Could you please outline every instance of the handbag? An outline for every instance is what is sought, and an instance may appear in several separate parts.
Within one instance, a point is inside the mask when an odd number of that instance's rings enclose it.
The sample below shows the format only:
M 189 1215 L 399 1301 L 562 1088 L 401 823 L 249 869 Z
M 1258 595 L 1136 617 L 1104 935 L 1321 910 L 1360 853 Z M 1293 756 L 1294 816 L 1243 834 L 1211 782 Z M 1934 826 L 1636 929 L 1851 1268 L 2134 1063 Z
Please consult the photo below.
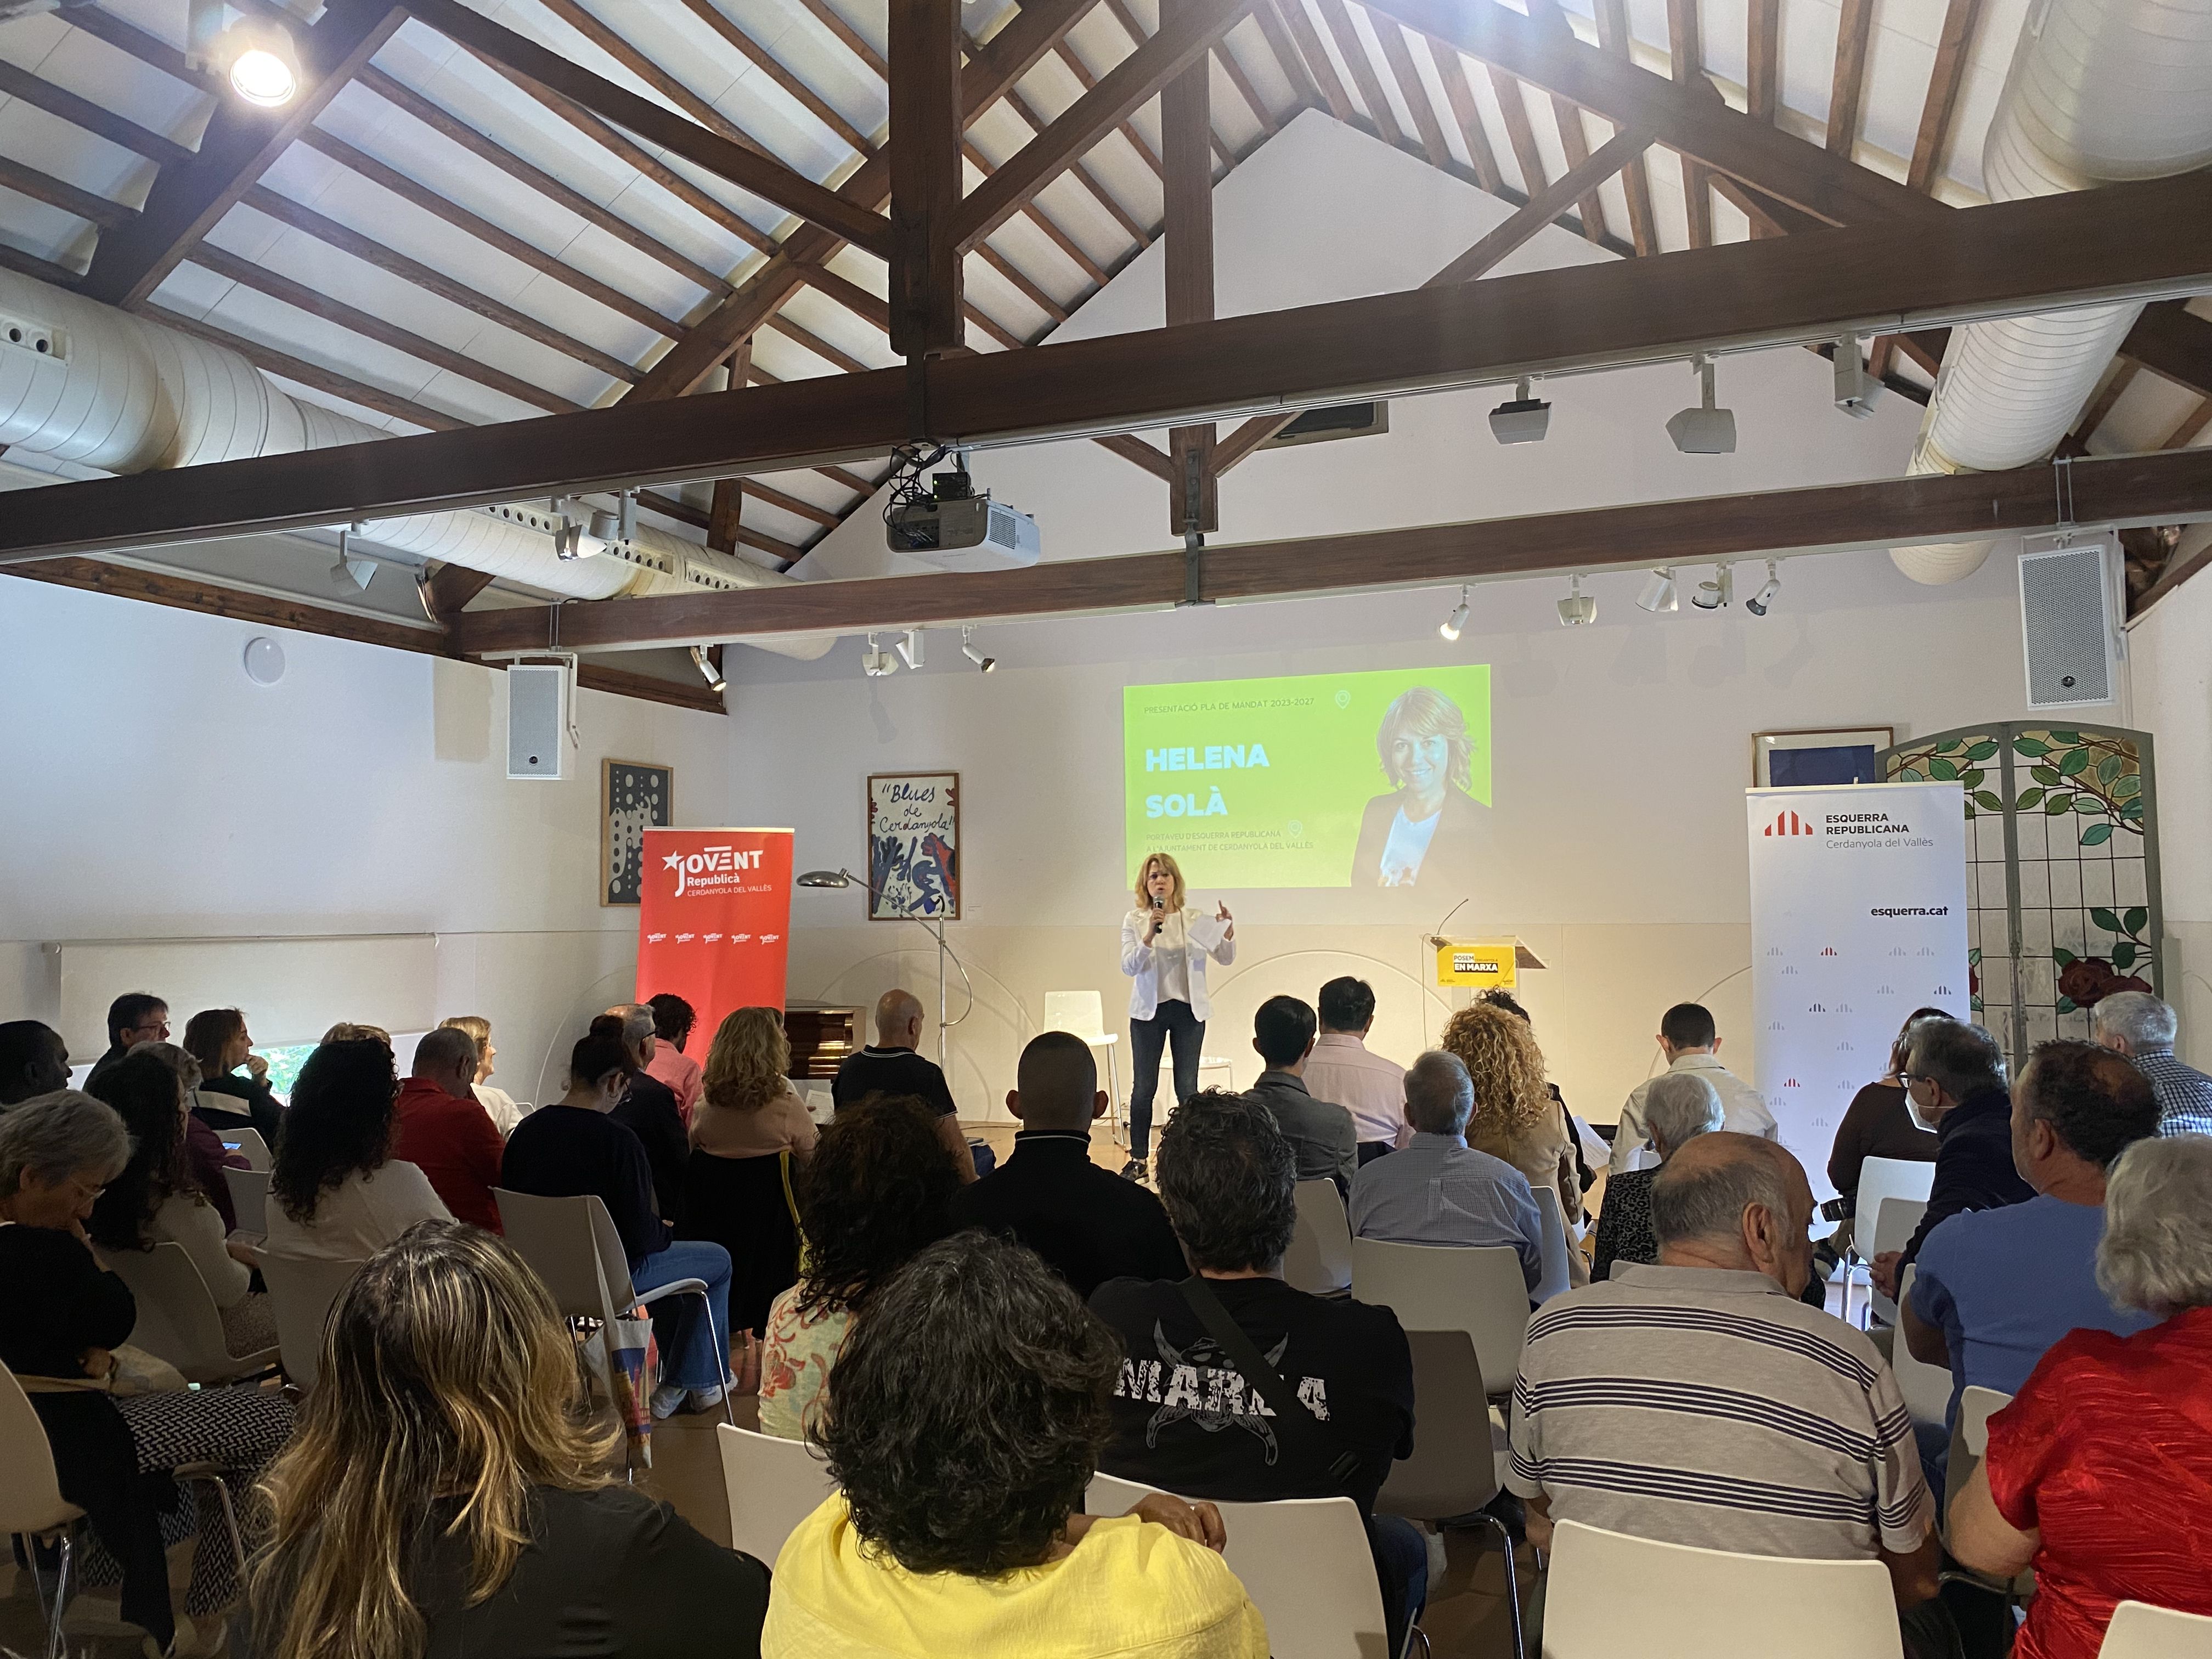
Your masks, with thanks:
M 124 1343 L 110 1352 L 109 1369 L 101 1376 L 92 1377 L 51 1377 L 19 1373 L 17 1380 L 27 1394 L 101 1393 L 122 1399 L 187 1389 L 187 1381 L 172 1364 L 144 1350 Z
M 1346 1496 L 1360 1464 L 1359 1454 L 1342 1445 L 1333 1426 L 1318 1419 L 1297 1397 L 1293 1387 L 1264 1358 L 1253 1341 L 1236 1322 L 1201 1275 L 1194 1275 L 1179 1285 L 1185 1300 L 1247 1384 L 1273 1410 L 1279 1435 L 1323 1462 L 1336 1495 Z

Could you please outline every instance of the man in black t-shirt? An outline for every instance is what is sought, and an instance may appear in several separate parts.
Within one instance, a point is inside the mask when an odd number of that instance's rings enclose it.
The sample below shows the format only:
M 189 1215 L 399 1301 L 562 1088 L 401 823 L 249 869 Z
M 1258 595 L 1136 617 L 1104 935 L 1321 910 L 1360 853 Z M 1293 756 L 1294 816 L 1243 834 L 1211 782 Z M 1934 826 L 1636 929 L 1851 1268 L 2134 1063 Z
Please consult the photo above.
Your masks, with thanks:
M 1192 1497 L 1231 1502 L 1348 1495 L 1366 1516 L 1394 1653 L 1426 1599 L 1426 1545 L 1412 1522 L 1372 1511 L 1392 1462 L 1412 1453 L 1415 1396 L 1409 1345 L 1395 1316 L 1389 1308 L 1313 1297 L 1286 1285 L 1279 1273 L 1295 1224 L 1296 1156 L 1267 1106 L 1249 1097 L 1209 1089 L 1184 1102 L 1161 1135 L 1156 1177 L 1160 1198 L 1184 1253 L 1231 1319 L 1311 1415 L 1294 1430 L 1261 1406 L 1260 1398 L 1174 1280 L 1111 1279 L 1097 1289 L 1090 1306 L 1121 1333 L 1126 1355 L 1112 1403 L 1114 1434 L 1099 1462 L 1104 1472 Z M 1347 1474 L 1335 1471 L 1345 1453 L 1352 1459 Z
M 939 1115 L 940 1135 L 959 1168 L 963 1183 L 976 1180 L 972 1152 L 959 1127 L 956 1106 L 941 1067 L 918 1053 L 924 1017 L 922 1004 L 911 992 L 896 988 L 883 994 L 874 1009 L 876 1042 L 842 1060 L 832 1085 L 832 1099 L 838 1109 L 877 1094 L 913 1097 Z

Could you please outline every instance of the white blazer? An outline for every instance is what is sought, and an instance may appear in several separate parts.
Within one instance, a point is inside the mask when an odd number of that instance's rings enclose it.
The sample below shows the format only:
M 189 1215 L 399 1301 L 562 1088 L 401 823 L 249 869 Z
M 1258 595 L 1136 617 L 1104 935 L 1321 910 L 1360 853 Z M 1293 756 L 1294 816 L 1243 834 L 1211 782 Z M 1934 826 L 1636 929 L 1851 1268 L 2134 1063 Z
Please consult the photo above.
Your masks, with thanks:
M 1128 1016 L 1133 1020 L 1149 1020 L 1156 1016 L 1159 1000 L 1159 951 L 1146 939 L 1152 912 L 1133 908 L 1126 915 L 1121 932 L 1121 971 L 1133 981 Z M 1210 1018 L 1210 1006 L 1206 981 L 1206 963 L 1208 957 L 1225 966 L 1235 961 L 1234 939 L 1221 938 L 1210 950 L 1189 933 L 1192 927 L 1216 921 L 1193 908 L 1181 912 L 1186 932 L 1185 959 L 1193 1014 L 1200 1022 Z

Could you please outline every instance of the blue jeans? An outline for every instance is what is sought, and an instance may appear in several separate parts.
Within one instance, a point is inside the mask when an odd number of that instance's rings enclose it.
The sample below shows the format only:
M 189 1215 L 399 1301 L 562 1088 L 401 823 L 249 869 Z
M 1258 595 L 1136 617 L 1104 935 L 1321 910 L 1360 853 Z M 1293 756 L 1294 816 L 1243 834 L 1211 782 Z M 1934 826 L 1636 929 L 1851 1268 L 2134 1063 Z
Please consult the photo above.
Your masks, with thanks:
M 694 1278 L 706 1282 L 712 1324 L 701 1317 L 700 1300 L 694 1295 L 672 1296 L 652 1304 L 651 1311 L 662 1357 L 662 1382 L 695 1390 L 722 1387 L 726 1378 L 730 1334 L 728 1307 L 732 1268 L 729 1252 L 720 1244 L 702 1240 L 678 1240 L 632 1269 L 632 1285 L 641 1294 L 678 1280 Z
M 1130 1101 L 1130 1146 L 1132 1157 L 1141 1159 L 1149 1156 L 1152 1109 L 1162 1054 L 1172 1040 L 1174 1084 L 1178 1104 L 1196 1092 L 1205 1023 L 1196 1018 L 1188 1003 L 1177 999 L 1160 1001 L 1151 1020 L 1131 1019 L 1133 1077 Z
M 1428 1558 L 1425 1534 L 1411 1521 L 1395 1515 L 1376 1514 L 1369 1519 L 1369 1533 L 1384 1607 L 1389 1652 L 1394 1656 L 1404 1652 L 1407 1632 L 1424 1610 L 1428 1591 Z

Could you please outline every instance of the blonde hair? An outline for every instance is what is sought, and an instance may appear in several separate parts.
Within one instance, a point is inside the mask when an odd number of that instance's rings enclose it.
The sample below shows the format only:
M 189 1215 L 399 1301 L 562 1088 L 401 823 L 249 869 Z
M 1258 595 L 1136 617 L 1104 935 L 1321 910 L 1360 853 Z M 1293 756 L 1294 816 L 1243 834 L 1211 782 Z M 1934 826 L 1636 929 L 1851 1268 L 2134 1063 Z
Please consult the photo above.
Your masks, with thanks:
M 426 1649 L 428 1628 L 408 1582 L 423 1558 L 436 1500 L 459 1500 L 443 1534 L 465 1542 L 470 1563 L 466 1604 L 479 1605 L 505 1585 L 530 1538 L 532 1487 L 585 1491 L 605 1486 L 617 1431 L 584 1410 L 568 1340 L 544 1286 L 501 1239 L 454 1221 L 420 1222 L 368 1262 L 337 1300 L 322 1340 L 319 1383 L 307 1396 L 293 1438 L 270 1467 L 259 1490 L 272 1509 L 270 1541 L 255 1565 L 248 1594 L 269 1659 L 416 1659 Z
M 490 1024 L 483 1017 L 471 1015 L 452 1017 L 441 1021 L 439 1029 L 459 1030 L 469 1036 L 476 1044 L 477 1058 L 477 1081 L 483 1081 L 486 1054 L 490 1044 Z
M 1440 1047 L 1458 1057 L 1466 1066 L 1474 1087 L 1474 1104 L 1468 1138 L 1511 1138 L 1536 1123 L 1552 1106 L 1545 1084 L 1545 1063 L 1527 1022 L 1498 1006 L 1480 1001 L 1454 1013 L 1443 1031 Z
M 1147 890 L 1148 880 L 1156 867 L 1170 875 L 1172 890 L 1167 903 L 1168 909 L 1179 910 L 1184 907 L 1187 895 L 1183 875 L 1174 856 L 1164 852 L 1155 852 L 1146 855 L 1139 866 L 1134 886 L 1136 906 L 1140 910 L 1151 908 L 1151 896 Z
M 382 1028 L 363 1024 L 341 1022 L 329 1028 L 319 1041 L 324 1043 L 355 1041 L 371 1041 L 381 1042 L 388 1048 L 392 1045 L 390 1033 Z
M 790 1044 L 780 1011 L 768 1006 L 736 1009 L 724 1018 L 715 1034 L 703 1070 L 702 1096 L 708 1104 L 726 1109 L 753 1112 L 765 1106 L 789 1090 Z

